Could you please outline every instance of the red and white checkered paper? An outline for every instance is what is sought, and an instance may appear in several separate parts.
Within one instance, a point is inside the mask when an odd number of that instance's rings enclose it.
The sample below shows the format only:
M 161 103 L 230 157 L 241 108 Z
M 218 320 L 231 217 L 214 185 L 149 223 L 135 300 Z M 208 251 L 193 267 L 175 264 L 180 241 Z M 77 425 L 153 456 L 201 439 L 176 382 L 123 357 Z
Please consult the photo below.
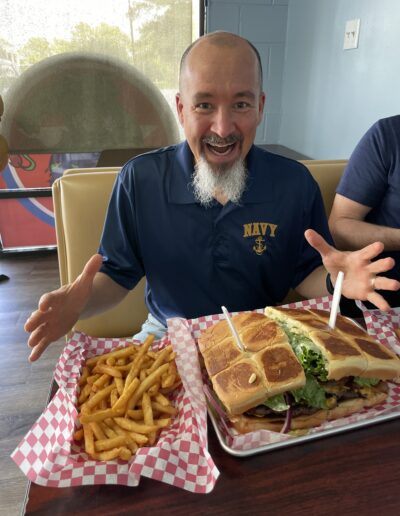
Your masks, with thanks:
M 169 428 L 163 430 L 155 446 L 140 448 L 129 462 L 118 460 L 102 462 L 89 458 L 82 447 L 73 441 L 72 436 L 77 416 L 76 404 L 80 371 L 85 360 L 91 356 L 105 353 L 117 347 L 122 347 L 132 343 L 133 340 L 97 338 L 93 338 L 81 333 L 75 333 L 67 344 L 57 365 L 54 376 L 59 386 L 58 390 L 48 406 L 15 450 L 11 457 L 30 480 L 38 484 L 54 487 L 65 487 L 94 484 L 120 484 L 130 486 L 138 486 L 141 475 L 197 493 L 207 493 L 212 490 L 220 474 L 207 450 L 207 410 L 202 391 L 195 390 L 200 374 L 195 343 L 190 347 L 180 348 L 179 342 L 186 329 L 177 332 L 174 346 L 178 351 L 176 361 L 183 385 L 175 399 L 175 403 L 179 413 Z M 165 338 L 154 347 L 162 349 L 169 341 Z
M 288 440 L 296 440 L 295 436 L 264 430 L 255 431 L 244 434 L 239 434 L 231 427 L 227 433 L 226 426 L 220 422 L 220 418 L 216 416 L 218 426 L 227 446 L 234 450 L 241 451 L 247 451 L 271 444 Z M 187 321 L 180 319 L 172 319 L 168 321 L 168 334 L 174 348 L 178 336 L 183 345 L 198 354 L 195 342 L 202 331 L 224 318 L 223 314 L 217 314 Z M 400 385 L 389 383 L 389 391 L 387 399 L 384 404 L 360 412 L 347 417 L 324 423 L 320 426 L 309 430 L 308 434 L 321 433 L 329 429 L 344 426 L 368 419 L 373 419 L 380 415 L 393 410 L 400 410 Z M 327 296 L 322 298 L 318 298 L 284 305 L 291 308 L 312 308 L 330 311 L 332 296 Z M 386 334 L 386 340 L 381 339 L 381 333 L 377 334 L 372 332 L 368 326 L 369 333 L 382 342 L 392 347 L 392 341 L 388 341 L 388 330 Z M 203 387 L 201 377 L 197 377 L 191 388 L 199 392 Z M 397 328 L 399 326 L 400 312 L 396 313 Z M 263 313 L 264 309 L 260 309 L 255 312 Z M 376 328 L 379 328 L 380 322 L 376 322 Z M 365 309 L 361 304 L 360 308 Z
M 387 312 L 382 312 L 378 310 L 372 310 L 364 309 L 363 313 L 368 332 L 372 336 L 391 349 L 396 353 L 400 355 L 400 342 L 395 330 L 400 330 L 400 308 L 395 308 Z
M 60 388 L 46 409 L 13 453 L 12 458 L 30 480 L 39 484 L 55 487 L 95 484 L 120 484 L 137 487 L 141 475 L 168 483 L 195 493 L 209 493 L 213 488 L 220 474 L 207 450 L 207 415 L 196 341 L 201 332 L 223 318 L 222 313 L 189 320 L 175 318 L 168 320 L 168 335 L 156 347 L 161 348 L 170 341 L 177 354 L 176 363 L 184 385 L 174 400 L 180 414 L 171 427 L 163 431 L 156 446 L 149 448 L 141 448 L 130 462 L 119 461 L 99 462 L 88 458 L 85 452 L 71 440 L 76 418 L 77 384 L 83 362 L 91 356 L 101 354 L 133 342 L 120 339 L 94 339 L 80 333 L 75 333 L 68 343 L 57 365 L 54 376 Z M 400 353 L 400 343 L 393 329 L 400 327 L 400 309 L 384 314 L 377 310 L 369 311 L 361 304 L 369 334 L 396 352 Z M 292 436 L 264 430 L 239 435 L 231 428 L 229 434 L 221 423 L 220 430 L 227 445 L 234 450 L 243 451 L 255 449 L 261 446 L 296 438 Z M 395 410 L 400 412 L 400 386 L 389 382 L 389 396 L 384 404 L 344 418 L 328 422 L 308 432 L 319 433 L 331 428 L 344 426 L 368 419 L 373 419 L 387 412 Z M 329 311 L 331 306 L 331 296 L 289 304 L 290 308 L 316 308 Z M 254 310 L 261 313 L 264 309 Z

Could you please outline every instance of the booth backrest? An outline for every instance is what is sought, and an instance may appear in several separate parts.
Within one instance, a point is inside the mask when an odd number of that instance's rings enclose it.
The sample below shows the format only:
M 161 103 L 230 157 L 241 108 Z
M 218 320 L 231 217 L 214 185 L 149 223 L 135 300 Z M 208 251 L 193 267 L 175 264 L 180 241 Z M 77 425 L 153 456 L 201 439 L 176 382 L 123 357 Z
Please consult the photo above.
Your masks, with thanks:
M 327 217 L 329 217 L 335 195 L 336 188 L 348 160 L 300 160 L 309 170 L 312 175 L 319 185 L 321 192 Z M 283 304 L 299 301 L 303 298 L 295 292 L 291 290 L 283 302 Z
M 327 216 L 329 217 L 335 195 L 336 188 L 347 163 L 347 160 L 332 160 L 310 161 L 301 161 L 309 170 L 319 185 L 322 195 Z
M 61 284 L 63 285 L 72 281 L 79 275 L 89 257 L 97 251 L 107 208 L 112 188 L 116 178 L 118 171 L 110 171 L 68 174 L 56 180 L 53 185 L 53 197 Z M 74 329 L 93 336 L 114 337 L 126 337 L 136 333 L 147 316 L 148 312 L 144 302 L 144 279 L 131 291 L 121 304 L 101 315 L 77 322 Z
M 63 176 L 74 174 L 90 173 L 95 172 L 95 173 L 102 172 L 117 172 L 122 168 L 119 166 L 112 166 L 108 167 L 98 167 L 76 168 L 68 169 L 63 172 Z

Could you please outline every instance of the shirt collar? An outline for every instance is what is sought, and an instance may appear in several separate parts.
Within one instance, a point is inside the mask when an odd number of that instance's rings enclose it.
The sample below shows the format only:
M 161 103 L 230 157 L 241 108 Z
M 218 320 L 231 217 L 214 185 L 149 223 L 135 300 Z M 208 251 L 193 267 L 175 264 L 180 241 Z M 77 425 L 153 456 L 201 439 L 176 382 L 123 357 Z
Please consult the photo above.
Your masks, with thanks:
M 194 169 L 193 161 L 193 155 L 187 142 L 185 140 L 182 144 L 177 145 L 171 172 L 168 177 L 168 202 L 176 204 L 196 204 L 196 200 L 191 183 Z M 267 201 L 272 198 L 272 188 L 267 176 L 265 168 L 268 167 L 268 160 L 263 155 L 269 153 L 253 145 L 248 154 L 246 160 L 248 171 L 248 181 L 246 189 L 239 204 L 261 203 Z
M 246 162 L 248 173 L 247 187 L 243 194 L 240 204 L 261 203 L 267 202 L 273 198 L 273 181 L 271 181 L 273 175 L 271 172 L 272 170 L 271 155 L 268 151 L 264 150 L 259 147 L 252 145 L 246 158 Z
M 193 155 L 186 140 L 182 144 L 177 145 L 173 163 L 171 168 L 171 172 L 168 176 L 168 202 L 176 204 L 191 204 L 196 203 L 196 201 L 191 183 L 194 169 L 193 161 Z

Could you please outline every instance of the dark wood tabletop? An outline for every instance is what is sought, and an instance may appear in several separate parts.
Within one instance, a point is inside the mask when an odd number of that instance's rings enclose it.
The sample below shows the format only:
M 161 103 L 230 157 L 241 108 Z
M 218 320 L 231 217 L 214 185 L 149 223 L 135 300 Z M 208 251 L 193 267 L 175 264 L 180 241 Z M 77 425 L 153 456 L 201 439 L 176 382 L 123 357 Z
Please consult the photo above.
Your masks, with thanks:
M 195 494 L 143 477 L 137 487 L 103 485 L 66 488 L 52 488 L 31 484 L 27 492 L 26 515 L 122 515 L 126 514 L 183 515 L 211 514 L 215 516 L 222 514 L 312 515 L 400 515 L 400 418 L 381 423 L 243 458 L 237 458 L 227 453 L 221 448 L 211 424 L 209 424 L 209 450 L 220 472 L 220 476 L 212 492 L 208 494 Z

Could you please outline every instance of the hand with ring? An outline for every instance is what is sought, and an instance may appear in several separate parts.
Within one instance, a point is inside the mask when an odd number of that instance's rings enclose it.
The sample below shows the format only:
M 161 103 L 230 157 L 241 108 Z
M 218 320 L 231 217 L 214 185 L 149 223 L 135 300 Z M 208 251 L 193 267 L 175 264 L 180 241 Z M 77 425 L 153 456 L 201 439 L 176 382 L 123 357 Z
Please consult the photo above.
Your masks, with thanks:
M 381 275 L 394 267 L 395 261 L 391 258 L 374 259 L 383 251 L 384 247 L 381 242 L 376 242 L 354 252 L 344 251 L 339 251 L 325 241 L 318 233 L 313 230 L 307 230 L 304 235 L 309 244 L 319 252 L 326 270 L 330 273 L 333 283 L 335 283 L 337 275 L 341 269 L 344 273 L 344 279 L 342 289 L 342 294 L 349 299 L 368 301 L 379 309 L 385 311 L 390 310 L 389 304 L 378 291 L 385 290 L 396 291 L 400 289 L 400 282 L 396 280 Z

